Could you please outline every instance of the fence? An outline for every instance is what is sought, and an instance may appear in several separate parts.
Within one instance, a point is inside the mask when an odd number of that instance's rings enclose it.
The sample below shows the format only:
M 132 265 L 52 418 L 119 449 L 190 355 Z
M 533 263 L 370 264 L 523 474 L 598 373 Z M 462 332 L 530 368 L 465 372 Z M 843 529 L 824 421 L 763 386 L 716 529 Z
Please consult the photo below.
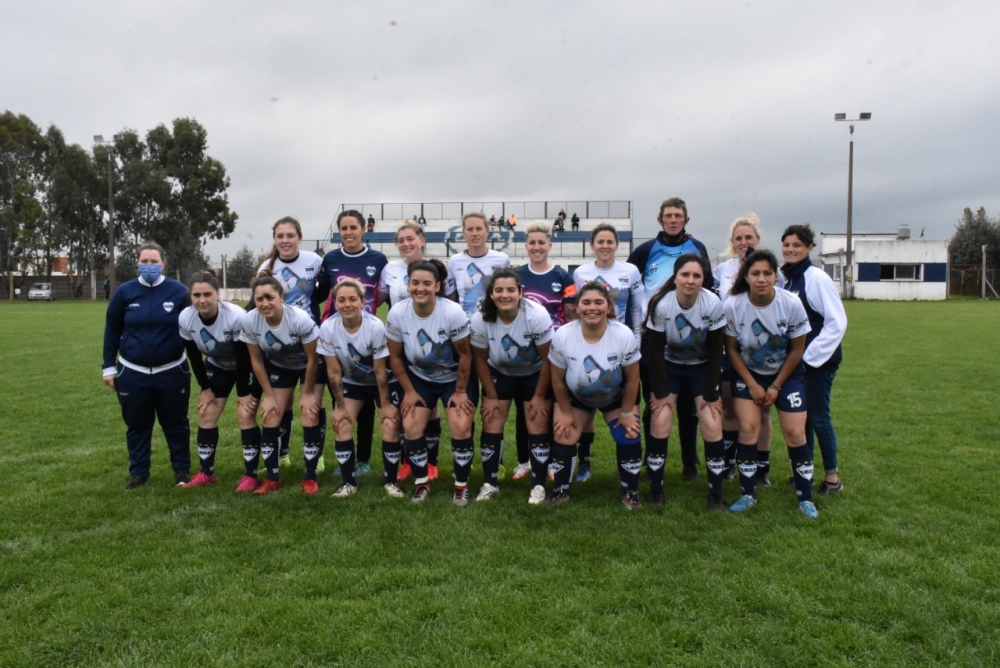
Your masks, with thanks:
M 949 276 L 949 296 L 954 297 L 964 296 L 969 297 L 983 297 L 983 268 L 980 264 L 974 266 L 951 266 Z M 998 284 L 998 276 L 1000 276 L 1000 266 L 987 266 L 986 271 L 986 298 L 996 299 L 1000 290 L 1000 284 Z

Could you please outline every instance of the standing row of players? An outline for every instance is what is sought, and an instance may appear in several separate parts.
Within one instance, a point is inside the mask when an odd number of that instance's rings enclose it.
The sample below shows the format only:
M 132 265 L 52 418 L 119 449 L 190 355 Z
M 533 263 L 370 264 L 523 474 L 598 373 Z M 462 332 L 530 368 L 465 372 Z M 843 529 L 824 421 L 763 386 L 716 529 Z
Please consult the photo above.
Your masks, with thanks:
M 556 484 L 550 504 L 568 501 L 573 455 L 592 438 L 594 411 L 601 409 L 616 441 L 624 505 L 638 509 L 638 474 L 643 462 L 637 414 L 639 342 L 646 321 L 643 349 L 667 352 L 652 355 L 644 388 L 647 399 L 647 467 L 651 480 L 650 503 L 662 505 L 666 436 L 680 396 L 695 396 L 705 441 L 710 487 L 709 507 L 721 507 L 721 480 L 725 470 L 723 408 L 716 390 L 721 349 L 721 305 L 704 286 L 709 273 L 704 246 L 685 234 L 686 206 L 678 199 L 664 202 L 659 216 L 663 232 L 629 256 L 639 266 L 614 260 L 618 236 L 611 226 L 597 227 L 591 238 L 596 261 L 577 270 L 575 285 L 564 272 L 546 262 L 550 244 L 546 228 L 528 228 L 529 264 L 514 273 L 505 254 L 486 249 L 488 230 L 482 217 L 471 215 L 462 222 L 469 249 L 452 259 L 447 274 L 438 264 L 424 262 L 422 229 L 404 224 L 396 238 L 404 260 L 383 264 L 384 256 L 363 247 L 361 218 L 347 211 L 338 223 L 345 246 L 324 258 L 317 277 L 315 265 L 295 266 L 305 252 L 296 253 L 300 230 L 285 234 L 286 219 L 275 226 L 275 250 L 269 270 L 281 260 L 280 279 L 259 279 L 253 292 L 259 313 L 244 335 L 265 394 L 262 410 L 267 480 L 257 488 L 252 448 L 244 450 L 249 469 L 238 489 L 264 494 L 279 488 L 275 420 L 289 406 L 295 381 L 303 383 L 302 415 L 306 446 L 306 492 L 316 492 L 314 462 L 322 460 L 321 384 L 316 383 L 323 357 L 334 397 L 337 455 L 345 481 L 334 494 L 345 497 L 356 491 L 350 431 L 362 405 L 381 401 L 386 489 L 393 496 L 403 496 L 395 480 L 400 447 L 397 433 L 402 426 L 402 445 L 416 476 L 415 502 L 429 494 L 431 452 L 424 434 L 438 400 L 443 400 L 453 437 L 456 482 L 452 499 L 461 506 L 469 502 L 468 477 L 473 457 L 472 420 L 478 401 L 477 374 L 484 390 L 482 452 L 485 482 L 477 498 L 485 500 L 496 496 L 503 427 L 513 398 L 531 396 L 524 406 L 529 433 L 515 475 L 531 466 L 533 484 L 529 501 L 545 501 L 544 470 L 555 472 Z M 790 453 L 805 452 L 805 391 L 792 392 L 807 326 L 793 313 L 797 329 L 787 331 L 786 296 L 774 291 L 778 263 L 770 256 L 770 278 L 751 285 L 748 276 L 766 273 L 767 256 L 752 255 L 736 275 L 733 310 L 744 301 L 757 311 L 748 326 L 732 312 L 729 357 L 737 374 L 735 408 L 739 423 L 738 465 L 744 494 L 731 509 L 744 510 L 755 504 L 756 445 L 762 410 L 777 400 Z M 344 278 L 337 254 L 361 259 L 369 285 L 339 280 L 326 307 L 328 318 L 318 332 L 301 316 L 299 330 L 288 329 L 284 340 L 273 329 L 286 318 L 265 303 L 294 302 L 315 287 L 309 306 L 325 297 L 323 277 Z M 802 512 L 812 517 L 810 458 L 791 457 Z M 374 311 L 381 295 L 394 303 L 387 322 L 392 374 L 386 371 Z M 748 226 L 759 242 L 759 229 L 754 221 L 736 222 L 730 237 L 742 257 L 747 250 L 741 242 Z M 284 349 L 298 348 L 299 377 L 282 377 Z M 812 232 L 806 227 L 791 236 L 807 249 L 798 263 L 807 262 Z M 652 297 L 647 319 L 644 300 L 670 264 L 670 277 Z M 579 320 L 553 336 L 552 331 L 571 318 L 573 302 L 578 302 Z M 588 453 L 581 452 L 578 480 L 589 476 Z M 462 308 L 439 299 L 441 293 L 454 295 Z M 522 299 L 522 275 L 533 301 Z M 720 284 L 732 275 L 723 263 Z M 341 329 L 356 337 L 345 345 Z M 322 356 L 313 352 L 319 338 Z M 357 387 L 370 388 L 358 397 Z

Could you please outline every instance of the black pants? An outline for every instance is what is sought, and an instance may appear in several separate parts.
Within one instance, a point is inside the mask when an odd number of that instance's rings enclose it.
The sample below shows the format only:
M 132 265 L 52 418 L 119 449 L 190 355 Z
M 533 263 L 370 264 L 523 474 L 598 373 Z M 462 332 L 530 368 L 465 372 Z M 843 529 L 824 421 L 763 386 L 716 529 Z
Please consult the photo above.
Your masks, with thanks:
M 124 421 L 127 427 L 126 434 L 130 475 L 148 476 L 150 472 L 151 444 L 154 422 L 158 420 L 167 442 L 172 467 L 175 472 L 188 472 L 190 468 L 190 430 L 188 416 L 190 393 L 190 370 L 186 361 L 181 365 L 160 373 L 149 375 L 119 365 L 115 383 Z

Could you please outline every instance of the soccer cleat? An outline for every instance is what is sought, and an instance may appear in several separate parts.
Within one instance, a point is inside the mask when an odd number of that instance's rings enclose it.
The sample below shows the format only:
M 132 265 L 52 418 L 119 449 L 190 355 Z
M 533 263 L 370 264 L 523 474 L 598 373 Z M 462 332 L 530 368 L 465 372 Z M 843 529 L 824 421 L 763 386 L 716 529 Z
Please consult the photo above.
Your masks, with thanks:
M 756 476 L 756 482 L 757 486 L 768 488 L 772 487 L 772 483 L 769 477 L 769 472 L 758 469 Z
M 455 486 L 453 490 L 452 499 L 453 504 L 458 507 L 465 507 L 469 505 L 471 495 L 467 486 Z
M 397 485 L 393 483 L 388 483 L 384 485 L 384 487 L 387 494 L 390 498 L 403 498 L 405 495 L 404 491 Z
M 581 463 L 574 481 L 579 482 L 585 482 L 589 481 L 592 477 L 592 472 L 590 464 L 586 463 Z
M 188 483 L 181 485 L 185 488 L 190 488 L 206 486 L 217 483 L 217 478 L 215 474 L 209 474 L 199 471 Z
M 756 505 L 757 501 L 755 498 L 749 495 L 743 495 L 734 503 L 728 509 L 733 512 L 744 512 Z
M 665 504 L 665 495 L 663 491 L 650 491 L 647 496 L 647 504 L 652 507 L 663 507 Z
M 191 481 L 191 477 L 188 472 L 175 472 L 174 480 L 176 486 L 184 486 Z
M 799 509 L 806 518 L 811 519 L 816 519 L 818 516 L 818 511 L 814 503 L 810 501 L 801 501 L 798 505 Z
M 642 509 L 642 505 L 639 499 L 638 492 L 630 491 L 621 496 L 621 501 L 625 508 L 630 511 Z
M 495 499 L 499 494 L 499 488 L 489 483 L 484 483 L 476 498 L 477 502 Z
M 126 486 L 126 490 L 133 490 L 143 486 L 148 482 L 150 476 L 136 475 L 131 475 L 129 481 Z
M 699 476 L 698 472 L 697 465 L 693 464 L 684 464 L 682 474 L 682 478 L 685 482 L 689 482 L 697 480 Z
M 244 475 L 240 480 L 235 490 L 236 493 L 249 493 L 254 491 L 258 485 L 258 481 L 256 477 Z
M 324 456 L 320 456 L 317 462 L 316 469 L 317 474 L 323 473 L 326 469 Z
M 533 505 L 543 505 L 546 501 L 546 491 L 544 486 L 540 485 L 534 485 L 529 494 L 528 504 Z
M 512 476 L 512 480 L 519 480 L 529 476 L 531 472 L 530 465 L 526 464 L 519 463 L 514 470 Z
M 400 467 L 397 474 L 397 482 L 403 481 L 409 478 L 412 473 L 411 467 L 408 462 L 404 462 Z
M 568 503 L 571 499 L 569 491 L 563 491 L 552 495 L 546 502 L 546 505 L 551 508 Z
M 418 485 L 417 486 L 411 498 L 411 503 L 422 503 L 430 496 L 430 485 Z
M 841 479 L 834 483 L 824 480 L 820 485 L 817 491 L 818 494 L 826 496 L 837 493 L 843 490 L 844 486 Z
M 370 462 L 366 461 L 358 461 L 355 470 L 356 477 L 361 477 L 372 473 L 373 471 Z
M 709 494 L 707 505 L 707 509 L 710 511 L 726 510 L 729 506 L 721 495 L 717 495 Z
M 319 486 L 317 480 L 303 480 L 301 483 L 301 488 L 304 494 L 309 495 L 315 495 L 319 493 Z
M 333 492 L 332 496 L 335 498 L 346 498 L 357 493 L 357 486 L 347 483 L 343 483 Z
M 437 465 L 432 464 L 428 464 L 427 470 L 428 472 L 428 480 L 432 481 L 437 479 L 439 474 Z
M 282 489 L 282 485 L 280 481 L 265 479 L 262 484 L 253 491 L 253 494 L 258 495 L 264 495 L 281 490 Z
M 290 455 L 286 455 L 279 457 L 279 467 L 291 467 L 291 462 Z

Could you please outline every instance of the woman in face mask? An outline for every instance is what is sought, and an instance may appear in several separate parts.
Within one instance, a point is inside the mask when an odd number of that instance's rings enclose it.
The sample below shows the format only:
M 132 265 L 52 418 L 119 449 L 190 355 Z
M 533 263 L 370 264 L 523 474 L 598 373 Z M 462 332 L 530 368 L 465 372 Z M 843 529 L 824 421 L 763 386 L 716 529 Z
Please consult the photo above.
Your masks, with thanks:
M 180 485 L 190 482 L 190 433 L 188 415 L 190 392 L 190 372 L 179 330 L 179 314 L 192 303 L 185 284 L 162 275 L 167 261 L 163 248 L 154 242 L 145 242 L 138 250 L 138 278 L 123 283 L 111 298 L 107 311 L 103 355 L 103 378 L 106 385 L 117 392 L 127 430 L 126 436 L 130 468 L 127 489 L 135 489 L 146 484 L 150 474 L 151 442 L 154 420 L 158 419 L 169 449 L 175 484 Z

